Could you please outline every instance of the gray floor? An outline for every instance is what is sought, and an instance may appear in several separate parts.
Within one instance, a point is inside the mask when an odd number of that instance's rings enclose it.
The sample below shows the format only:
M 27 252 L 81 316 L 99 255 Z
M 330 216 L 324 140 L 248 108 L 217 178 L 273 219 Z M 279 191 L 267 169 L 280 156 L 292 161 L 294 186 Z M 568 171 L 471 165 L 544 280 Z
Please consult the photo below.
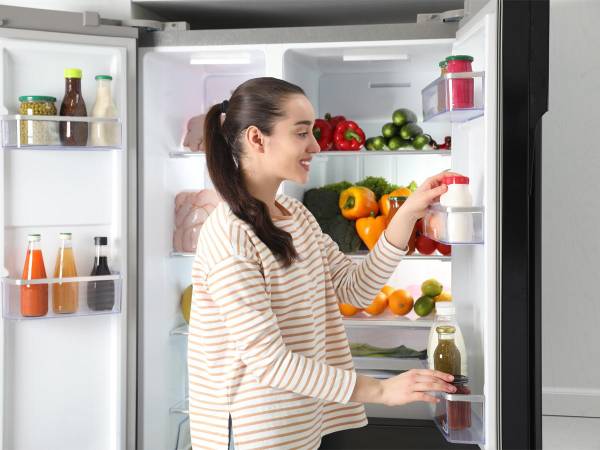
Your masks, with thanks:
M 600 418 L 588 418 L 553 416 L 543 416 L 543 446 L 544 450 L 600 450 Z

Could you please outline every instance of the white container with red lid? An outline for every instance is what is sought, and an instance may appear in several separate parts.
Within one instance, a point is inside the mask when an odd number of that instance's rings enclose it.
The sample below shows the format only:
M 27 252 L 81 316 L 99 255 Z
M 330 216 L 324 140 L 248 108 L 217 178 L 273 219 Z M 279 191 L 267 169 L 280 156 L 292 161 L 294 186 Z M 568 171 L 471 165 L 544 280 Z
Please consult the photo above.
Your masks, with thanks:
M 455 175 L 448 175 L 443 178 L 442 183 L 448 185 L 448 190 L 440 198 L 440 204 L 445 207 L 450 208 L 447 213 L 447 237 L 450 242 L 470 242 L 473 238 L 473 219 L 470 213 L 466 212 L 452 211 L 451 208 L 472 207 L 472 197 L 469 188 L 469 178 L 465 176 Z

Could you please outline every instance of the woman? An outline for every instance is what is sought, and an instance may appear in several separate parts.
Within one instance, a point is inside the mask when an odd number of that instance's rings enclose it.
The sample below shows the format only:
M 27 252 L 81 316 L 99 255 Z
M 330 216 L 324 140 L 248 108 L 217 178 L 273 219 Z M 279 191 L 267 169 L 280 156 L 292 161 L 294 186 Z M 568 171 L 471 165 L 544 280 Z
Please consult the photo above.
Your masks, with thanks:
M 428 179 L 404 204 L 365 261 L 356 266 L 320 228 L 313 216 L 299 201 L 276 193 L 284 179 L 302 184 L 307 181 L 312 157 L 320 150 L 312 132 L 315 115 L 312 105 L 298 86 L 273 78 L 256 78 L 241 84 L 228 100 L 209 109 L 205 122 L 206 157 L 210 177 L 224 201 L 213 211 L 201 230 L 192 273 L 194 286 L 188 352 L 191 434 L 194 449 L 228 449 L 261 449 L 317 449 L 324 434 L 367 425 L 363 402 L 395 406 L 417 401 L 436 402 L 426 391 L 454 392 L 451 375 L 427 370 L 413 370 L 384 381 L 356 374 L 337 302 L 367 307 L 406 253 L 408 240 L 416 220 L 423 216 L 428 205 L 448 189 L 440 183 L 441 175 Z

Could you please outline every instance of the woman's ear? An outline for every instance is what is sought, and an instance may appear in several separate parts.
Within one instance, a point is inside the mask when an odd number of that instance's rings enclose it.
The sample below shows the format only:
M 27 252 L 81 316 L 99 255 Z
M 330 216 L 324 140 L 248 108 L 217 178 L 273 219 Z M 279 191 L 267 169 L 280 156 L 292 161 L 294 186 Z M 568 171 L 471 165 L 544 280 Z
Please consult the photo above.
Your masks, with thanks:
M 264 153 L 264 143 L 265 137 L 261 131 L 255 126 L 249 126 L 245 131 L 245 139 L 251 151 L 255 151 L 259 153 Z

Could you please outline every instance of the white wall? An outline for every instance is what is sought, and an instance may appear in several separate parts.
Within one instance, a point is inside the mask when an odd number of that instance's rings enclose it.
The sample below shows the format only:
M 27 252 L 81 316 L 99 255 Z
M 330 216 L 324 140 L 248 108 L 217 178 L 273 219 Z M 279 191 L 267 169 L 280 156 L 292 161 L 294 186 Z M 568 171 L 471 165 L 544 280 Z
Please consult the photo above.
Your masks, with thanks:
M 544 118 L 543 129 L 542 193 L 543 197 L 542 226 L 543 257 L 542 288 L 543 360 L 544 414 L 591 416 L 600 417 L 600 290 L 598 284 L 600 277 L 600 54 L 598 47 L 600 40 L 600 0 L 550 0 L 550 70 L 549 111 Z

